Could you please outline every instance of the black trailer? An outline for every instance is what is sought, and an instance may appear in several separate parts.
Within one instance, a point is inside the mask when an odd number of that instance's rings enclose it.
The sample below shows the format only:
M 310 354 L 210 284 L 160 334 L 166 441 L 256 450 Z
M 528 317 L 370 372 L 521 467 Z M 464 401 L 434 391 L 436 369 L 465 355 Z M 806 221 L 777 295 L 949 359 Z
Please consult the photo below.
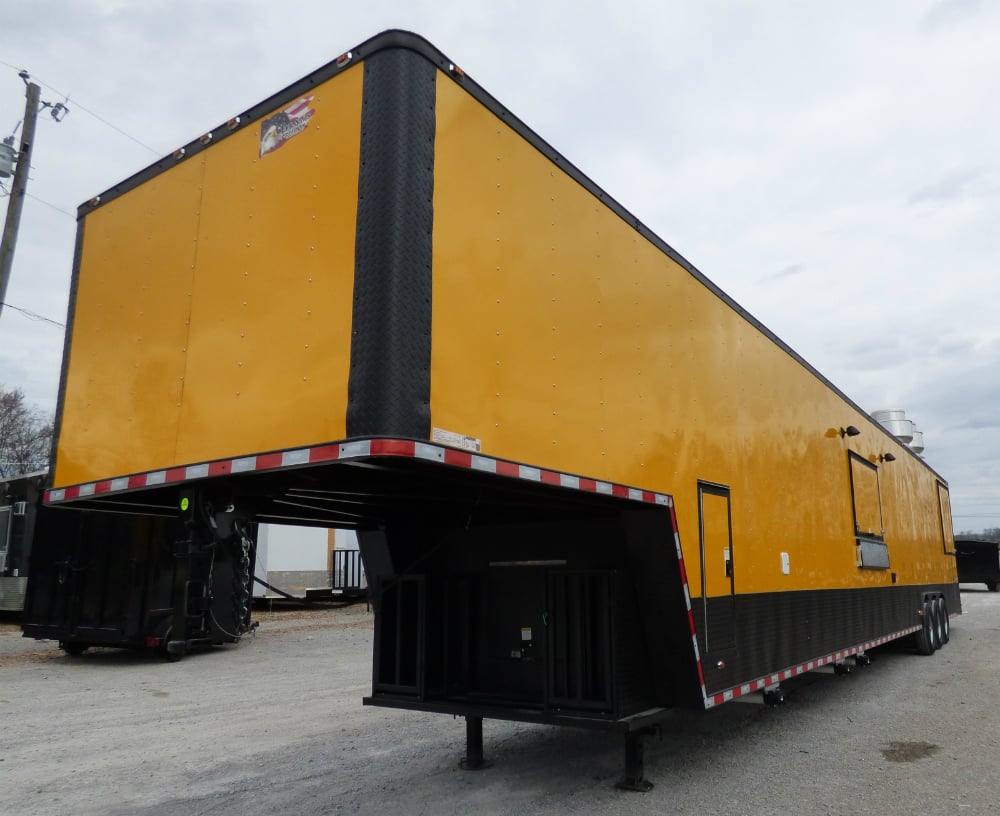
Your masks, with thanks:
M 40 503 L 46 474 L 42 471 L 0 481 L 0 611 L 20 612 L 24 606 L 29 574 L 29 566 L 37 507 Z
M 179 497 L 180 513 L 173 507 L 144 506 L 140 515 L 69 508 L 38 506 L 31 579 L 24 607 L 22 627 L 25 636 L 57 640 L 67 653 L 76 656 L 92 646 L 159 649 L 174 661 L 192 648 L 238 641 L 248 626 L 255 525 L 246 524 L 232 512 L 212 512 L 213 524 L 202 524 L 192 517 L 194 509 L 206 507 L 186 493 Z
M 959 583 L 985 583 L 990 592 L 996 592 L 1000 586 L 1000 542 L 969 535 L 956 535 L 956 560 Z

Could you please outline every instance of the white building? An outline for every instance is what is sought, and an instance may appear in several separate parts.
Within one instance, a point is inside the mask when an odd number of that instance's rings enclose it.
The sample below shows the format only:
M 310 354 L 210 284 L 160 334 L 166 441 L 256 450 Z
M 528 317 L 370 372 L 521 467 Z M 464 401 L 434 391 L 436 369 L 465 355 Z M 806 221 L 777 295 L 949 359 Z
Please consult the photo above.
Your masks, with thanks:
M 353 584 L 363 586 L 363 571 L 358 568 L 352 576 L 351 566 L 359 563 L 357 537 L 353 531 L 345 530 L 273 524 L 260 524 L 258 531 L 255 577 L 288 594 L 302 597 L 307 589 L 325 589 L 352 585 L 351 578 L 355 578 Z M 255 580 L 254 597 L 277 595 Z M 340 557 L 334 553 L 346 553 Z

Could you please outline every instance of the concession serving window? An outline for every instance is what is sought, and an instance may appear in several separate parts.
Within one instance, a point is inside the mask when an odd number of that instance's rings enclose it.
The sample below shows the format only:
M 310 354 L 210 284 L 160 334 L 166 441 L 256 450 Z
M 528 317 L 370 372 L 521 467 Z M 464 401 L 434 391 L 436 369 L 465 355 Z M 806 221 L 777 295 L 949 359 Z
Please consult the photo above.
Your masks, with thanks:
M 854 518 L 858 566 L 862 568 L 881 569 L 888 569 L 890 565 L 882 518 L 882 509 L 877 466 L 853 452 L 849 452 L 849 462 Z

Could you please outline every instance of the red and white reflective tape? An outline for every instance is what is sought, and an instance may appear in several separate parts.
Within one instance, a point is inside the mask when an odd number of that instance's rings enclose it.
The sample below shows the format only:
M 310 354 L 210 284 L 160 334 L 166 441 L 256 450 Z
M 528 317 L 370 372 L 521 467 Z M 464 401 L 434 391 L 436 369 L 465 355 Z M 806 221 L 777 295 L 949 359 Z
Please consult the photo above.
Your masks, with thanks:
M 805 662 L 756 679 L 744 684 L 713 694 L 705 694 L 704 705 L 708 709 L 740 697 L 774 686 L 783 681 L 823 666 L 836 663 L 849 657 L 921 630 L 921 626 L 918 625 L 820 657 Z M 699 657 L 699 672 L 702 673 L 701 661 Z
M 375 438 L 280 451 L 171 468 L 47 490 L 44 499 L 45 504 L 55 504 L 86 498 L 115 494 L 133 490 L 227 475 L 280 470 L 338 461 L 378 457 L 400 457 L 439 462 L 447 465 L 534 482 L 634 501 L 672 507 L 672 499 L 669 495 L 540 468 L 430 443 L 408 440 Z
M 702 661 L 698 641 L 698 637 L 689 587 L 689 583 L 678 531 L 675 509 L 671 509 L 672 524 L 675 534 L 675 546 L 686 609 L 695 662 L 697 668 L 699 681 L 703 698 L 707 698 L 707 693 Z

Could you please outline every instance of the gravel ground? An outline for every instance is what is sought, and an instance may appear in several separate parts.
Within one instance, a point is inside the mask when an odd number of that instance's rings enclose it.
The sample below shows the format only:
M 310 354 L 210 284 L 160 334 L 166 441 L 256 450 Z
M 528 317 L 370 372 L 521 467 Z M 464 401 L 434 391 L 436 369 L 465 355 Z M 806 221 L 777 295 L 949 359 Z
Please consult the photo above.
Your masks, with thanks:
M 26 640 L 12 621 L 0 622 L 0 815 L 133 814 L 164 816 L 375 813 L 385 816 L 429 814 L 846 814 L 993 814 L 1000 781 L 1000 711 L 995 703 L 1000 673 L 1000 596 L 970 587 L 962 596 L 966 614 L 952 619 L 952 642 L 930 658 L 899 647 L 877 650 L 874 665 L 845 677 L 814 673 L 799 679 L 781 708 L 734 702 L 708 712 L 678 712 L 665 726 L 662 740 L 647 739 L 646 776 L 657 784 L 648 794 L 624 793 L 613 788 L 623 764 L 622 738 L 600 733 L 491 721 L 485 723 L 485 750 L 494 767 L 475 773 L 458 769 L 464 750 L 464 720 L 362 706 L 359 699 L 370 690 L 372 618 L 364 607 L 257 613 L 259 632 L 236 646 L 219 647 L 170 664 L 152 656 L 99 648 L 70 659 L 52 642 Z

